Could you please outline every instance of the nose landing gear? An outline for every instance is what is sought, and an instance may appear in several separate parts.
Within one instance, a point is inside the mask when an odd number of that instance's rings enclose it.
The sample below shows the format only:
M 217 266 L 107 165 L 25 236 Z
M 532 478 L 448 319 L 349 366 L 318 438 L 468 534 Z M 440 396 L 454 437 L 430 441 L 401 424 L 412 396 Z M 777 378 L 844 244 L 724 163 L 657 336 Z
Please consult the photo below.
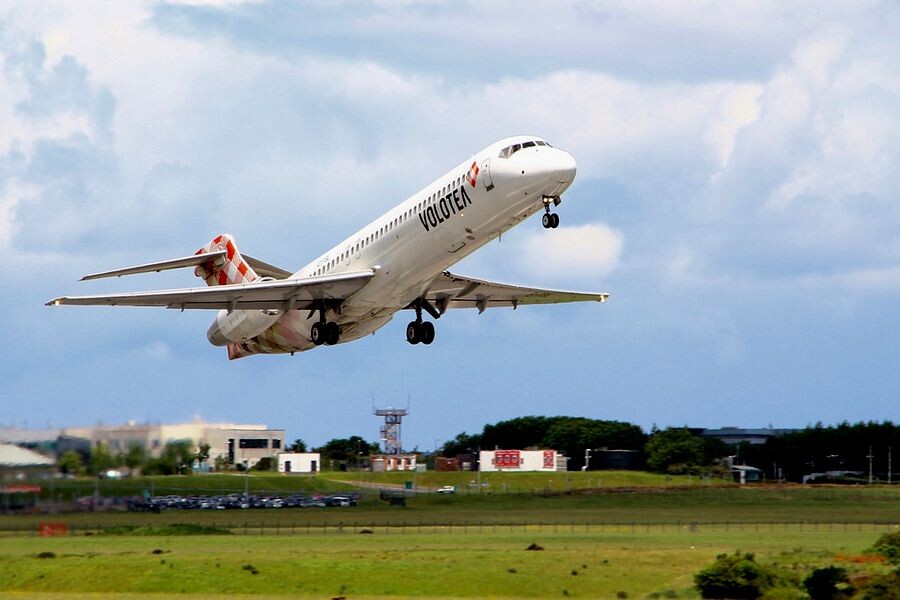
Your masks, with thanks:
M 545 229 L 557 228 L 560 222 L 559 215 L 551 212 L 550 205 L 558 206 L 561 200 L 558 196 L 554 197 L 549 197 L 545 196 L 543 199 L 545 213 L 542 217 L 542 224 Z

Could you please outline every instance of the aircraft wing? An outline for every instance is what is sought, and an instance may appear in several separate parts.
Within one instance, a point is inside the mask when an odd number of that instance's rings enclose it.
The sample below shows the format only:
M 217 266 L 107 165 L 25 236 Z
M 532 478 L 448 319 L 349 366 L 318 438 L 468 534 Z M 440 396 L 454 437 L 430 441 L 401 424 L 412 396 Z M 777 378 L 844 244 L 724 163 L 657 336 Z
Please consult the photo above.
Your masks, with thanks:
M 178 309 L 219 309 L 240 310 L 263 309 L 311 309 L 323 300 L 343 300 L 360 290 L 374 275 L 374 270 L 366 269 L 357 271 L 314 277 L 201 287 L 104 295 L 62 297 L 49 301 L 47 306 L 70 305 L 89 305 L 162 307 Z
M 476 279 L 444 272 L 433 281 L 424 297 L 437 307 L 438 311 L 443 312 L 448 308 L 476 308 L 481 312 L 490 307 L 516 307 L 520 305 L 539 304 L 550 304 L 589 301 L 605 302 L 609 295 L 605 293 L 587 293 L 527 287 Z

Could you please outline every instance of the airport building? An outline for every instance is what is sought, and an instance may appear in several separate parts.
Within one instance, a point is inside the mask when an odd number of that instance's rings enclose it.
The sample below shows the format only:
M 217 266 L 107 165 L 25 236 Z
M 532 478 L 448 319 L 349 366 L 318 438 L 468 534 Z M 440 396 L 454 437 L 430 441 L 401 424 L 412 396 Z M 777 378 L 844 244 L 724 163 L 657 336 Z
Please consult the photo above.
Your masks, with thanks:
M 479 470 L 484 472 L 503 471 L 518 471 L 522 472 L 529 471 L 567 471 L 568 458 L 554 450 L 503 450 L 479 451 Z
M 315 474 L 319 472 L 321 461 L 320 453 L 280 453 L 278 456 L 278 471 L 285 474 L 298 473 L 302 473 Z
M 159 424 L 142 424 L 134 422 L 116 426 L 68 427 L 54 430 L 50 429 L 39 430 L 5 429 L 0 430 L 0 441 L 6 439 L 20 443 L 53 440 L 58 454 L 70 449 L 88 449 L 102 443 L 114 454 L 125 452 L 134 445 L 144 448 L 151 456 L 158 457 L 168 442 L 189 441 L 195 448 L 208 443 L 210 447 L 208 463 L 215 466 L 217 458 L 230 465 L 252 467 L 264 457 L 275 458 L 284 448 L 284 429 L 272 429 L 260 424 L 205 423 L 199 420 L 191 423 L 165 425 Z
M 417 455 L 411 454 L 382 454 L 370 456 L 371 471 L 375 472 L 396 471 L 417 471 Z

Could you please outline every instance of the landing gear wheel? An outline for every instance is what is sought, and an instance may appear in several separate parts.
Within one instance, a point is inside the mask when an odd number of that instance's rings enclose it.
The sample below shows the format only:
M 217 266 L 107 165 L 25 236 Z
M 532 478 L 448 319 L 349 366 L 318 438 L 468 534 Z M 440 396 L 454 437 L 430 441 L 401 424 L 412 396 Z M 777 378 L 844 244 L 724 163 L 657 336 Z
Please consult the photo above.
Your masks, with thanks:
M 433 323 L 429 322 L 424 322 L 419 325 L 419 330 L 421 338 L 421 342 L 426 345 L 430 345 L 434 341 L 435 337 L 435 329 Z
M 411 321 L 407 326 L 406 331 L 406 337 L 408 342 L 413 345 L 418 344 L 421 340 L 420 328 L 420 324 L 415 321 Z
M 551 213 L 550 215 L 549 213 L 550 221 L 550 228 L 554 229 L 558 227 L 560 222 L 559 215 L 555 213 Z
M 328 322 L 325 326 L 325 344 L 330 345 L 334 345 L 338 343 L 340 336 L 340 331 L 339 327 L 336 322 Z
M 542 217 L 542 226 L 546 229 L 551 229 L 553 221 L 552 217 L 555 216 L 551 213 L 547 212 Z
M 312 325 L 310 332 L 310 338 L 313 343 L 317 346 L 322 345 L 327 339 L 326 323 L 317 322 Z

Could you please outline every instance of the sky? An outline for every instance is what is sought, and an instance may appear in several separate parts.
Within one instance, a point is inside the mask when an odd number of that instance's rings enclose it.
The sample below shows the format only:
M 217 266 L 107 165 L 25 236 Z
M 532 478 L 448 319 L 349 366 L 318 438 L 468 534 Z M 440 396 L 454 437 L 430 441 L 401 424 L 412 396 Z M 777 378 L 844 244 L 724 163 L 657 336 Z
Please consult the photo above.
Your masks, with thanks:
M 524 415 L 570 415 L 664 426 L 801 427 L 818 422 L 898 420 L 900 376 L 900 9 L 896 2 L 796 1 L 423 2 L 374 0 L 367 2 L 5 2 L 0 9 L 0 308 L 6 341 L 0 363 L 0 426 L 33 427 L 188 421 L 266 423 L 314 445 L 355 434 L 377 441 L 380 422 L 372 407 L 410 407 L 403 429 L 404 447 L 430 450 L 461 432 L 477 433 L 485 424 Z M 190 270 L 78 283 L 86 273 L 191 254 L 219 233 L 229 232 L 246 253 L 289 270 L 297 269 L 480 149 L 502 137 L 535 134 L 574 154 L 579 173 L 560 206 L 561 228 L 545 232 L 536 216 L 453 267 L 459 274 L 529 285 L 611 293 L 608 303 L 452 312 L 437 322 L 437 342 L 426 348 L 405 343 L 406 312 L 365 340 L 294 355 L 256 356 L 231 362 L 205 339 L 211 312 L 131 308 L 43 306 L 53 296 L 199 286 Z

